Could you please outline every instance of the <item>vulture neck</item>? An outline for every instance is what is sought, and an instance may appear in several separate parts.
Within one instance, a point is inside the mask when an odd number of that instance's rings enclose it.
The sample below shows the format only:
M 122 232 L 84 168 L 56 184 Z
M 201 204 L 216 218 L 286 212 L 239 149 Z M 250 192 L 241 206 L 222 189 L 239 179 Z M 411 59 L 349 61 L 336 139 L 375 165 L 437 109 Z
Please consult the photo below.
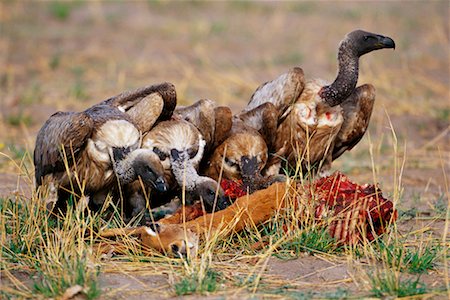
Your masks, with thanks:
M 198 181 L 201 176 L 199 175 L 189 159 L 185 160 L 181 159 L 177 160 L 171 158 L 171 163 L 172 171 L 174 175 L 175 179 L 181 188 L 184 186 L 186 191 L 190 192 L 194 190 Z
M 351 95 L 357 85 L 359 68 L 359 57 L 349 45 L 349 41 L 344 40 L 339 47 L 338 56 L 339 69 L 337 77 L 331 85 L 324 86 L 319 93 L 320 97 L 325 100 L 326 103 L 331 106 L 335 106 L 340 104 Z

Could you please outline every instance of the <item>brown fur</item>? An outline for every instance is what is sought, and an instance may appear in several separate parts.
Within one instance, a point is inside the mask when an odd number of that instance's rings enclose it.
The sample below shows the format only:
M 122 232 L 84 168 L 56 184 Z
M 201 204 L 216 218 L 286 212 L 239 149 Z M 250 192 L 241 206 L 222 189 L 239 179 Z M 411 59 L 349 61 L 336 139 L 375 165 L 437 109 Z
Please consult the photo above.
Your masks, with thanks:
M 233 204 L 226 209 L 190 220 L 183 224 L 180 224 L 180 218 L 172 218 L 161 223 L 161 229 L 157 237 L 150 235 L 146 232 L 145 227 L 141 227 L 124 229 L 108 229 L 100 233 L 101 236 L 108 237 L 120 236 L 126 234 L 131 234 L 139 236 L 144 247 L 155 249 L 164 253 L 172 253 L 172 249 L 174 244 L 181 249 L 187 242 L 197 246 L 199 236 L 205 234 L 211 236 L 219 233 L 224 234 L 241 231 L 247 226 L 251 226 L 266 221 L 278 211 L 287 205 L 288 193 L 294 195 L 296 190 L 295 183 L 292 188 L 286 189 L 286 183 L 276 183 L 264 190 L 257 191 L 251 195 L 238 198 Z

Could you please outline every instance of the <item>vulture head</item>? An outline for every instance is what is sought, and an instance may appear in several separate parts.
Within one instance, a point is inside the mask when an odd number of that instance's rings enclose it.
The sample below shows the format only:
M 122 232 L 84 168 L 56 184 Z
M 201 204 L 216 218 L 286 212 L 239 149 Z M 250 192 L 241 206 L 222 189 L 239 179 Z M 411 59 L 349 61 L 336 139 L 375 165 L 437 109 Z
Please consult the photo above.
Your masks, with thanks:
M 196 183 L 196 187 L 192 196 L 193 197 L 201 200 L 205 208 L 208 212 L 221 210 L 226 208 L 230 204 L 227 198 L 224 194 L 224 192 L 220 186 L 218 188 L 218 182 L 208 177 L 204 176 L 200 176 Z
M 172 170 L 177 181 L 180 186 L 184 186 L 188 197 L 188 201 L 192 203 L 197 200 L 202 200 L 206 210 L 209 211 L 218 211 L 228 206 L 228 202 L 221 187 L 219 185 L 217 181 L 206 176 L 200 176 L 191 161 L 189 153 L 186 151 L 180 151 L 176 149 L 171 149 L 170 156 Z
M 249 178 L 259 174 L 266 164 L 268 157 L 268 148 L 263 138 L 255 131 L 246 131 L 233 134 L 226 139 L 220 146 L 216 148 L 210 160 L 210 163 L 207 170 L 207 174 L 213 178 L 219 178 L 223 163 L 223 178 L 228 179 L 241 179 L 245 177 Z
M 144 183 L 145 184 L 159 192 L 166 192 L 168 188 L 164 175 L 164 169 L 158 156 L 153 151 L 146 149 L 138 149 L 131 152 L 119 161 L 115 161 L 114 166 L 115 171 L 121 184 L 127 184 L 139 178 L 141 178 Z
M 359 57 L 370 52 L 381 49 L 390 48 L 395 49 L 395 42 L 389 37 L 360 30 L 356 30 L 347 34 L 340 44 L 338 51 L 338 59 L 339 69 L 337 77 L 331 85 L 324 86 L 319 92 L 319 96 L 330 106 L 335 106 L 340 104 L 348 98 L 352 94 L 356 87 L 359 74 Z
M 372 51 L 387 48 L 395 48 L 395 42 L 389 37 L 373 33 L 368 32 L 361 30 L 356 30 L 347 34 L 345 38 L 341 43 L 340 48 L 344 48 L 352 49 L 358 57 L 359 57 Z
M 158 156 L 152 151 L 144 151 L 137 155 L 133 162 L 133 168 L 136 172 L 136 176 L 141 178 L 143 182 L 147 184 L 158 192 L 163 193 L 168 191 L 168 185 L 165 179 L 164 174 L 164 168 L 161 163 Z

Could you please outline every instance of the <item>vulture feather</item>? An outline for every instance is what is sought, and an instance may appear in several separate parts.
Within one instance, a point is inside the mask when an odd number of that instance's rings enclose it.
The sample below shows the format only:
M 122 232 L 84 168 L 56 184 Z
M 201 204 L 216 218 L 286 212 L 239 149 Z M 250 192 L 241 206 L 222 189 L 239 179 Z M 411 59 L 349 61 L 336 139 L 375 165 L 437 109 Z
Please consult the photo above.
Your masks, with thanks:
M 273 80 L 262 85 L 256 90 L 244 111 L 248 111 L 264 103 L 273 103 L 280 114 L 274 146 L 274 152 L 284 157 L 291 166 L 300 165 L 302 172 L 312 169 L 318 169 L 325 173 L 330 168 L 332 160 L 336 159 L 344 152 L 353 148 L 359 141 L 367 129 L 373 107 L 375 96 L 375 90 L 372 85 L 366 84 L 356 88 L 359 71 L 359 57 L 372 51 L 385 48 L 395 48 L 395 43 L 391 38 L 360 30 L 356 30 L 346 35 L 339 45 L 338 54 L 339 72 L 333 83 L 329 84 L 319 79 L 305 80 L 301 68 L 295 68 Z M 273 156 L 268 163 L 267 169 L 269 174 L 279 173 L 282 160 Z
M 101 102 L 100 105 L 109 105 L 117 108 L 122 111 L 127 113 L 143 133 L 147 132 L 157 123 L 171 118 L 177 102 L 176 90 L 173 84 L 166 82 L 164 83 L 152 85 L 125 92 Z
M 174 119 L 182 119 L 194 125 L 198 129 L 206 143 L 205 153 L 209 153 L 216 147 L 223 142 L 230 132 L 232 125 L 232 114 L 230 108 L 223 106 L 216 106 L 214 101 L 207 99 L 202 99 L 189 106 L 181 107 L 177 107 L 174 112 Z

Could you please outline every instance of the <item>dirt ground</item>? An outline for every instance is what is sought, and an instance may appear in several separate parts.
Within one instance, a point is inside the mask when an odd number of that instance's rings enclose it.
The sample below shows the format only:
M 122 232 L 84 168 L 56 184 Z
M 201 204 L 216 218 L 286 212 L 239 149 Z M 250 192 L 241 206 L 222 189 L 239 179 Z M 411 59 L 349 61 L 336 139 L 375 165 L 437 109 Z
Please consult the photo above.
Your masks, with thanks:
M 334 162 L 333 169 L 342 171 L 358 183 L 377 182 L 387 197 L 400 199 L 396 204 L 402 217 L 412 212 L 412 218 L 400 217 L 398 228 L 403 234 L 425 227 L 437 238 L 442 238 L 446 217 L 429 221 L 432 216 L 445 212 L 449 200 L 450 138 L 450 47 L 449 10 L 447 1 L 331 2 L 168 2 L 164 1 L 106 2 L 61 2 L 1 1 L 0 9 L 0 197 L 8 197 L 14 193 L 29 196 L 33 189 L 32 155 L 36 133 L 50 115 L 59 110 L 80 110 L 125 90 L 168 80 L 176 85 L 179 103 L 188 104 L 202 98 L 209 98 L 238 112 L 247 102 L 256 87 L 294 66 L 301 66 L 307 76 L 333 80 L 336 73 L 336 50 L 339 42 L 347 32 L 359 28 L 390 36 L 397 42 L 395 51 L 382 50 L 362 57 L 359 83 L 371 82 L 377 89 L 377 99 L 368 132 L 358 146 Z M 294 284 L 293 289 L 300 291 L 333 291 L 342 287 L 357 294 L 366 288 L 355 283 L 350 262 L 335 262 L 324 256 L 304 256 L 292 261 L 283 261 L 273 257 L 268 260 L 262 282 L 285 281 Z M 103 272 L 100 278 L 103 299 L 137 299 L 173 296 L 170 275 L 128 271 L 124 269 L 123 273 Z M 216 293 L 208 298 L 250 298 L 252 293 L 237 290 Z M 430 286 L 443 284 L 442 268 L 421 277 Z M 302 294 L 281 294 L 291 298 L 304 299 Z M 278 297 L 275 290 L 265 293 L 263 297 Z

